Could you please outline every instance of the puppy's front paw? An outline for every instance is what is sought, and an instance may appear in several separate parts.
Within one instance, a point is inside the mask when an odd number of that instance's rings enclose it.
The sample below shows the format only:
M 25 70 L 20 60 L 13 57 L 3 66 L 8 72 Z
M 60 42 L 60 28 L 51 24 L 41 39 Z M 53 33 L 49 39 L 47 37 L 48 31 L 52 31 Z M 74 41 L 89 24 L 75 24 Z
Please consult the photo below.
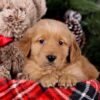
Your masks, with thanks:
M 55 87 L 56 83 L 58 83 L 58 79 L 57 78 L 53 76 L 54 77 L 50 77 L 46 76 L 47 77 L 43 77 L 40 81 L 40 84 L 41 82 L 42 86 L 47 87 Z
M 58 83 L 59 87 L 64 87 L 69 88 L 73 86 L 75 86 L 78 81 L 76 77 L 72 75 L 65 76 L 63 75 L 59 80 L 59 81 Z

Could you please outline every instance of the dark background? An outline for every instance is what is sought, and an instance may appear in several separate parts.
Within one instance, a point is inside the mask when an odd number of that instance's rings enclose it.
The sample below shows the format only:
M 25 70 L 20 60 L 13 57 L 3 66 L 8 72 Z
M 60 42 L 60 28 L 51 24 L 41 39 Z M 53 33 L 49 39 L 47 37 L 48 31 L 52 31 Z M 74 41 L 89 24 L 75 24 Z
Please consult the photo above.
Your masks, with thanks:
M 48 9 L 46 15 L 45 14 L 44 18 L 48 18 L 57 19 L 63 21 L 64 21 L 64 15 L 65 11 L 69 10 L 70 9 L 75 10 L 81 13 L 82 17 L 82 19 L 81 24 L 83 29 L 86 36 L 86 43 L 83 49 L 82 48 L 82 52 L 90 61 L 91 62 L 96 66 L 99 71 L 100 71 L 100 0 L 46 0 L 47 2 L 47 7 Z

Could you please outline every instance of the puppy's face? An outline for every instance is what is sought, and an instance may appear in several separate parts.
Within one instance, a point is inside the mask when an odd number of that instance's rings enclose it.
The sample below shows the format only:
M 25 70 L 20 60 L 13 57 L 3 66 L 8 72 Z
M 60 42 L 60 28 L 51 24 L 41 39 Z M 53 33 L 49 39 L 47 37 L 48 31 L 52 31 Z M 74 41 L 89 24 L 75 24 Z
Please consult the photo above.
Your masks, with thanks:
M 54 68 L 59 66 L 59 67 L 63 66 L 63 65 L 66 60 L 66 55 L 68 55 L 69 45 L 68 41 L 65 37 L 67 36 L 61 31 L 61 32 L 56 30 L 56 32 L 50 32 L 46 29 L 42 30 L 39 29 L 39 32 L 37 32 L 35 37 L 32 38 L 31 49 L 31 53 L 30 57 L 36 61 L 41 67 L 44 67 L 49 68 L 54 67 Z
M 23 46 L 27 47 L 26 48 L 26 49 L 24 48 L 25 53 L 26 57 L 28 54 L 28 57 L 38 64 L 40 65 L 38 66 L 49 69 L 54 68 L 62 68 L 66 62 L 67 63 L 69 62 L 65 59 L 68 58 L 70 56 L 69 52 L 71 48 L 72 42 L 72 36 L 70 32 L 63 23 L 57 21 L 51 20 L 42 20 L 39 22 L 34 26 L 26 32 L 26 35 L 22 41 L 22 43 L 26 42 L 25 43 Z M 26 45 L 28 44 L 28 46 L 25 46 Z

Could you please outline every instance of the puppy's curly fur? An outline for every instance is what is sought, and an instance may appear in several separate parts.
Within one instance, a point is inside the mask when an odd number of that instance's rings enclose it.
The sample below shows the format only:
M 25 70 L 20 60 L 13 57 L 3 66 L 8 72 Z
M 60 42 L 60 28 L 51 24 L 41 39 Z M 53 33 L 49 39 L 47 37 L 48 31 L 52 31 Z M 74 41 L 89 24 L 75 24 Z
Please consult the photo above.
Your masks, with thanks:
M 28 76 L 26 78 L 37 81 L 39 81 L 45 86 L 55 86 L 57 82 L 59 86 L 70 87 L 76 84 L 76 82 L 82 81 L 83 80 L 96 79 L 98 76 L 98 72 L 92 64 L 83 56 L 82 55 L 80 50 L 75 40 L 75 38 L 71 33 L 66 27 L 66 25 L 56 20 L 45 19 L 40 21 L 31 28 L 27 30 L 26 34 L 25 35 L 19 43 L 19 47 L 23 53 L 25 58 L 25 64 L 22 70 L 24 75 Z

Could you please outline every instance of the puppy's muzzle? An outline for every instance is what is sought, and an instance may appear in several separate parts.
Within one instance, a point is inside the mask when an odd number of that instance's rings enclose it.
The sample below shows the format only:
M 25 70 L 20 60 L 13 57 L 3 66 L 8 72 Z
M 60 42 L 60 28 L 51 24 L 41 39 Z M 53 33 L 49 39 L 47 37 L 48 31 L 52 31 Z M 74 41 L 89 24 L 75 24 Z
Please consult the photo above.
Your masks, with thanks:
M 51 63 L 55 61 L 57 57 L 54 55 L 47 55 L 46 57 L 49 62 Z

